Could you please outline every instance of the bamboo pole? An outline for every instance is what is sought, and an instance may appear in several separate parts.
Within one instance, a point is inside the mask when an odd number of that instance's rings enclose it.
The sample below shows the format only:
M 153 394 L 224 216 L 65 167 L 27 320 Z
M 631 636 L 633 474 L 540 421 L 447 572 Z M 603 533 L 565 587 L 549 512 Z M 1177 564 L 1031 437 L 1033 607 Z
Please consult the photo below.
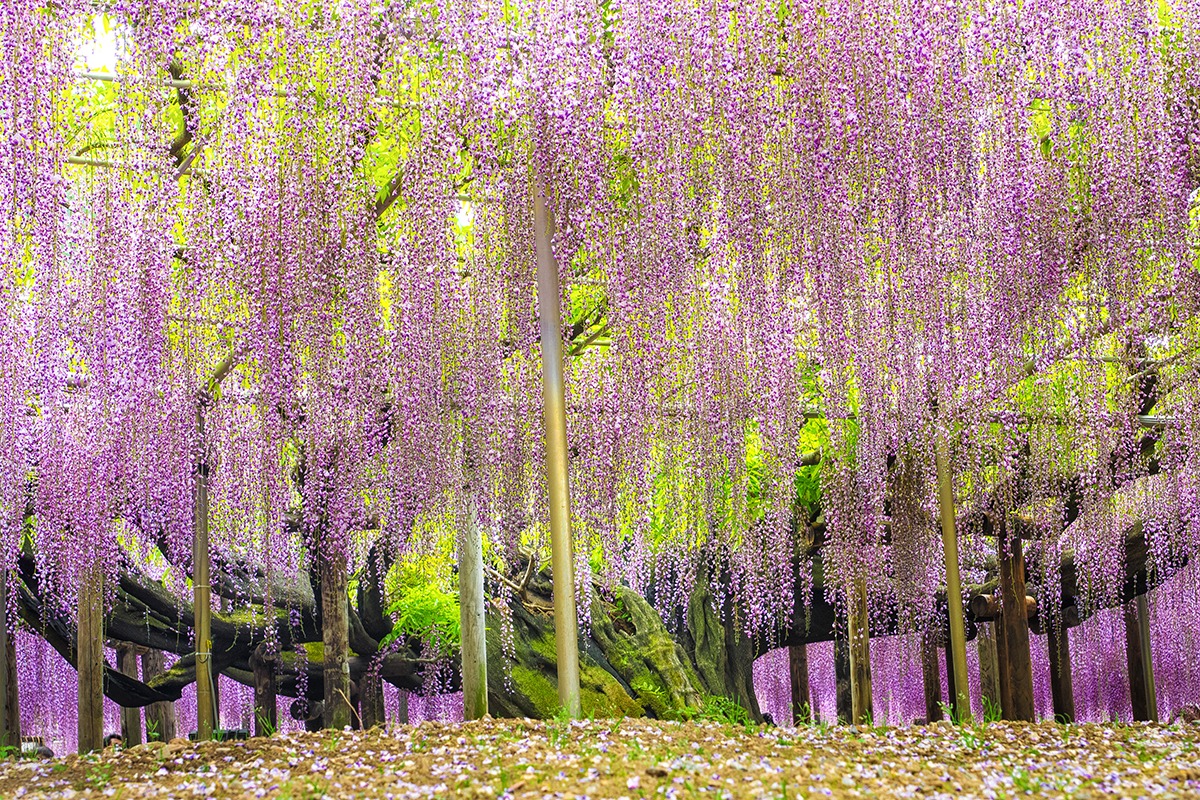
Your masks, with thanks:
M 210 585 L 208 467 L 206 451 L 205 418 L 205 400 L 201 399 L 197 407 L 197 425 L 200 451 L 197 461 L 194 491 L 193 524 L 194 529 L 193 552 L 193 599 L 195 623 L 195 648 L 197 715 L 197 741 L 212 740 L 215 716 L 213 677 L 211 655 L 211 592 Z
M 952 480 L 949 464 L 948 447 L 944 431 L 939 426 L 936 436 L 935 450 L 939 506 L 946 577 L 946 596 L 948 611 L 949 631 L 948 652 L 952 651 L 953 674 L 948 676 L 949 690 L 954 696 L 954 705 L 961 710 L 960 721 L 968 721 L 971 717 L 966 656 L 966 643 L 955 516 Z
M 193 512 L 193 603 L 195 622 L 195 642 L 197 717 L 197 741 L 211 740 L 217 715 L 214 678 L 211 657 L 211 588 L 210 584 L 208 466 L 205 410 L 222 382 L 238 364 L 245 351 L 243 347 L 235 347 L 216 367 L 198 393 L 196 414 L 199 449 L 196 466 Z
M 582 714 L 579 683 L 578 631 L 570 518 L 570 505 L 560 302 L 558 267 L 552 251 L 554 220 L 546 204 L 543 187 L 537 186 L 534 192 L 534 222 L 537 258 L 539 321 L 543 371 L 544 416 L 546 436 L 546 476 L 549 498 L 558 692 L 559 701 L 568 716 L 578 717 Z
M 480 719 L 488 714 L 487 661 L 485 611 L 484 570 L 481 534 L 471 480 L 463 488 L 462 519 L 459 526 L 459 567 L 458 571 L 460 606 L 461 652 L 464 717 L 468 720 Z M 470 464 L 466 468 L 470 474 Z

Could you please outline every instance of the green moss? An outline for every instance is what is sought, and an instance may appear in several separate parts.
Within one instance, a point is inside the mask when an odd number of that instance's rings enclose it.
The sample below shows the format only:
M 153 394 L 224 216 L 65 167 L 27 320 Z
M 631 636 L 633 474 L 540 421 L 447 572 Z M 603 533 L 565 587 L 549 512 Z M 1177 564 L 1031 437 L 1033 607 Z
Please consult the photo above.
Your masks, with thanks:
M 636 700 L 632 699 L 616 679 L 596 663 L 585 657 L 580 663 L 580 690 L 583 715 L 600 718 L 618 718 L 626 716 L 645 716 L 645 708 Z M 529 698 L 542 718 L 553 718 L 560 707 L 557 683 L 546 673 L 516 663 L 511 672 L 514 689 Z M 537 644 L 544 647 L 545 639 L 549 638 L 552 651 L 554 639 L 544 636 Z
M 324 660 L 324 647 L 322 642 L 312 642 L 301 645 L 304 649 L 306 658 L 309 663 L 318 664 L 323 664 Z M 295 669 L 297 660 L 298 660 L 295 648 L 282 649 L 278 656 L 282 665 L 289 669 Z
M 552 633 L 550 633 L 529 642 L 531 649 L 536 653 L 556 663 L 557 657 L 556 641 Z
M 261 627 L 269 618 L 265 616 L 261 605 L 251 608 L 241 608 L 213 615 L 223 621 L 236 626 L 253 627 Z M 288 618 L 289 611 L 281 609 L 272 609 L 272 617 L 277 620 Z
M 638 701 L 631 697 L 614 677 L 597 664 L 585 658 L 581 664 L 581 705 L 583 714 L 589 717 L 604 718 L 639 717 L 645 715 L 645 709 Z
M 513 688 L 526 696 L 532 701 L 544 718 L 552 717 L 559 705 L 557 694 L 557 686 L 543 673 L 515 663 L 512 669 Z

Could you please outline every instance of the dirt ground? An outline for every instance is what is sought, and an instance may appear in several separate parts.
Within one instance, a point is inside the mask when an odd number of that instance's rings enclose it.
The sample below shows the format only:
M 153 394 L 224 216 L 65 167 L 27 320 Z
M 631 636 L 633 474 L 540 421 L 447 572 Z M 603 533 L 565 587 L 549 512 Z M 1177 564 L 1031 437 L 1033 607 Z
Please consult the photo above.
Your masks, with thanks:
M 7 798 L 278 798 L 285 799 L 458 797 L 465 798 L 811 798 L 900 798 L 1129 797 L 1200 798 L 1200 725 L 1078 725 L 995 723 L 963 727 L 942 722 L 928 727 L 804 727 L 796 729 L 629 720 L 564 722 L 493 719 L 465 724 L 426 723 L 413 727 L 273 736 L 240 742 L 160 745 L 50 761 L 15 761 L 0 766 L 0 796 Z

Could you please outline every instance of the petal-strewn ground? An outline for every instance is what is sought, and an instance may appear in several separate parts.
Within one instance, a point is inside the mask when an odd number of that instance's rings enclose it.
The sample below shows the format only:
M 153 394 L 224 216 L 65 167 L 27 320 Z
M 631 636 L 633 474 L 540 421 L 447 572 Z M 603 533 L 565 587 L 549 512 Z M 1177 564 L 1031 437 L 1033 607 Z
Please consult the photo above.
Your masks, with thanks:
M 710 797 L 926 797 L 1200 797 L 1200 725 L 1076 725 L 996 723 L 976 726 L 935 725 L 895 728 L 861 726 L 774 728 L 625 719 L 567 722 L 496 719 L 464 724 L 427 723 L 414 727 L 279 736 L 236 742 L 137 748 L 124 752 L 37 762 L 10 762 L 0 768 L 0 797 L 232 798 L 585 797 L 591 798 Z

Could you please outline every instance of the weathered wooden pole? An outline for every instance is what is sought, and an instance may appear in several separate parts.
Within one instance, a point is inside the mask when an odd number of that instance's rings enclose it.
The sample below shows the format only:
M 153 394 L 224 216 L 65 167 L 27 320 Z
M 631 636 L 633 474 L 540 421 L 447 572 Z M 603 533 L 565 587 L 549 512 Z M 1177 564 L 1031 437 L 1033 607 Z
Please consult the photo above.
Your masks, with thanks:
M 397 696 L 397 723 L 402 724 L 409 724 L 409 695 L 407 691 L 403 690 L 399 690 Z
M 463 489 L 458 542 L 459 557 L 458 570 L 460 608 L 461 653 L 464 717 L 468 720 L 482 719 L 488 712 L 487 659 L 485 613 L 484 568 L 481 533 L 473 490 L 469 449 L 464 445 L 464 466 L 468 479 Z
M 939 513 L 942 535 L 944 564 L 946 576 L 946 596 L 948 616 L 949 636 L 946 646 L 948 653 L 952 654 L 954 670 L 947 675 L 952 707 L 961 709 L 960 721 L 966 721 L 971 719 L 966 658 L 966 644 L 953 489 L 946 435 L 940 426 L 940 422 L 934 422 L 938 427 L 936 432 L 935 455 L 938 486 Z
M 1002 719 L 1009 720 L 1014 719 L 1012 699 L 1008 670 L 1008 663 L 1007 646 L 1005 634 L 1005 628 L 1002 618 L 997 618 L 994 624 L 994 630 L 996 637 L 997 669 L 997 680 L 999 692 L 1001 715 Z
M 256 736 L 270 736 L 278 730 L 278 718 L 276 673 L 277 659 L 275 655 L 268 651 L 265 642 L 259 644 L 252 653 L 250 661 L 254 685 L 254 727 Z
M 323 677 L 324 689 L 324 727 L 338 731 L 352 724 L 349 652 L 348 579 L 346 555 L 338 552 L 327 552 L 320 559 L 320 573 L 322 616 L 322 638 L 324 653 Z
M 78 707 L 77 732 L 78 750 L 81 754 L 102 749 L 103 744 L 103 675 L 104 669 L 103 646 L 103 599 L 102 595 L 103 567 L 97 562 L 84 568 L 78 591 L 77 649 Z
M 176 736 L 176 721 L 174 703 L 167 701 L 149 704 L 145 711 L 145 717 L 147 740 L 168 742 Z M 142 655 L 141 664 L 143 679 L 147 681 L 165 671 L 165 661 L 162 651 L 152 650 Z
M 927 723 L 937 722 L 943 719 L 939 654 L 936 634 L 932 631 L 926 631 L 922 636 L 921 643 L 922 671 L 925 705 L 925 718 Z
M 848 605 L 849 651 L 850 667 L 852 720 L 854 724 L 870 723 L 873 715 L 873 702 L 871 677 L 868 599 L 865 578 L 859 578 L 855 582 Z
M 208 399 L 202 396 L 197 406 L 197 424 L 199 448 L 194 481 L 193 530 L 193 598 L 195 625 L 196 696 L 197 700 L 197 741 L 207 741 L 212 739 L 215 718 L 214 687 L 211 653 L 211 602 L 209 544 L 209 513 L 207 444 L 205 426 L 205 410 Z
M 1073 723 L 1075 719 L 1075 710 L 1069 640 L 1069 633 L 1064 620 L 1057 620 L 1050 623 L 1046 630 L 1049 655 L 1050 678 L 1054 719 L 1061 723 Z
M 1125 604 L 1124 615 L 1127 663 L 1133 719 L 1137 721 L 1157 721 L 1157 706 L 1154 687 L 1148 623 L 1148 605 L 1145 600 L 1145 595 L 1141 595 Z
M 1138 616 L 1143 672 L 1145 677 L 1147 705 L 1151 721 L 1159 721 L 1158 707 L 1152 656 L 1152 647 L 1150 627 L 1150 617 L 1147 594 L 1141 594 L 1135 600 Z
M 125 747 L 131 747 L 142 743 L 142 723 L 140 707 L 121 707 L 121 721 L 122 735 Z M 124 646 L 116 648 L 117 668 L 119 672 L 136 680 L 139 678 L 137 653 L 132 647 Z
M 578 635 L 568 477 L 568 461 L 560 304 L 561 300 L 558 266 L 552 250 L 554 224 L 543 186 L 537 185 L 534 190 L 534 222 L 537 262 L 540 343 L 542 356 L 544 420 L 546 436 L 546 478 L 549 498 L 558 695 L 560 704 L 569 716 L 581 717 Z
M 0 569 L 0 746 L 20 747 L 20 739 L 21 735 L 15 649 L 15 637 L 9 627 L 7 611 L 7 588 L 8 574 L 7 570 Z
M 947 704 L 949 708 L 952 721 L 962 721 L 962 710 L 965 708 L 967 713 L 967 719 L 970 719 L 969 697 L 966 703 L 959 700 L 961 699 L 951 694 Z M 954 674 L 956 666 L 953 649 L 948 642 L 944 649 L 944 655 L 946 666 L 946 671 L 949 683 L 950 676 Z
M 383 684 L 378 671 L 369 669 L 361 679 L 359 690 L 359 702 L 362 728 L 369 729 L 386 723 L 386 714 L 383 691 Z
M 835 702 L 837 722 L 841 724 L 849 724 L 853 717 L 849 647 L 846 637 L 835 635 L 833 646 L 835 679 Z
M 1032 663 L 1030 654 L 1028 618 L 1022 544 L 1019 537 L 1009 535 L 1006 514 L 1002 512 L 995 524 L 999 553 L 999 573 L 1001 593 L 1001 624 L 1004 629 L 1003 643 L 1006 656 L 1005 673 L 1012 714 L 1006 714 L 1007 719 L 1034 722 Z
M 999 712 L 1003 706 L 1001 698 L 997 635 L 995 622 L 983 622 L 978 625 L 977 647 L 979 656 L 981 708 L 986 717 L 990 710 L 994 713 Z
M 805 643 L 788 646 L 791 705 L 794 725 L 806 724 L 813 721 L 814 717 L 811 702 L 807 647 Z

